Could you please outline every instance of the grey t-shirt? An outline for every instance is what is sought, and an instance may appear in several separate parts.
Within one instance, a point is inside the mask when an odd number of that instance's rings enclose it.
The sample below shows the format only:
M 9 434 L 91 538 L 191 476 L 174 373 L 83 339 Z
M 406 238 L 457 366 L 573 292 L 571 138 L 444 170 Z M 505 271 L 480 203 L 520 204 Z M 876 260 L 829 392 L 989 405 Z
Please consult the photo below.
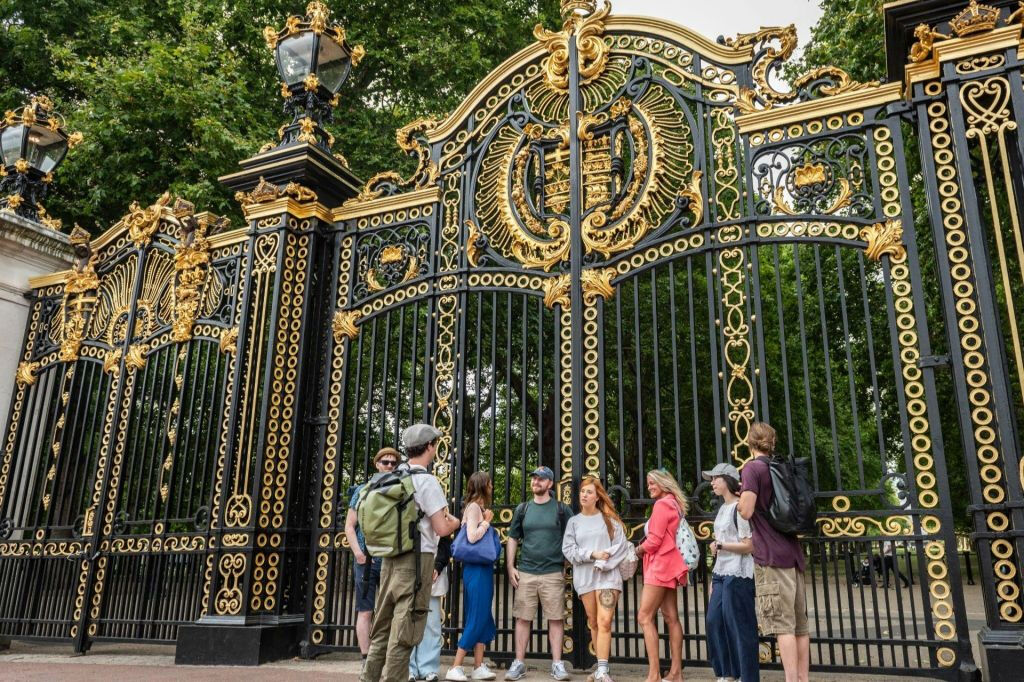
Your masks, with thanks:
M 436 554 L 439 538 L 433 528 L 429 517 L 447 506 L 448 502 L 438 480 L 433 475 L 426 473 L 418 473 L 412 476 L 414 488 L 414 500 L 424 516 L 419 522 L 418 527 L 421 538 L 420 552 Z M 408 468 L 415 472 L 427 472 L 426 468 L 404 464 L 399 468 Z
M 609 538 L 608 530 L 603 515 L 599 513 L 588 516 L 581 513 L 574 516 L 568 521 L 561 548 L 564 557 L 573 564 L 573 587 L 579 595 L 602 589 L 622 590 L 622 579 L 617 567 L 627 554 L 627 543 L 622 526 L 613 520 L 615 529 L 614 538 Z M 593 560 L 592 554 L 598 551 L 607 551 L 611 555 L 605 560 Z

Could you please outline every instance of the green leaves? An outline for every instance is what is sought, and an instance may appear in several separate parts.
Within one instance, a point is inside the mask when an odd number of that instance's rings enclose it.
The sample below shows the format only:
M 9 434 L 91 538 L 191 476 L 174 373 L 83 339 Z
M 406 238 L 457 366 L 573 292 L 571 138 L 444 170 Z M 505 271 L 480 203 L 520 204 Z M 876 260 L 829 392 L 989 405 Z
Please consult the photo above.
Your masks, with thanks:
M 261 35 L 263 25 L 282 25 L 289 15 L 305 12 L 305 0 L 239 0 L 228 3 L 199 0 L 126 0 L 113 4 L 98 0 L 57 0 L 44 4 L 0 0 L 0 108 L 11 109 L 23 104 L 30 93 L 48 93 L 74 129 L 86 137 L 59 170 L 46 209 L 69 224 L 77 222 L 99 234 L 122 216 L 132 200 L 151 201 L 168 189 L 196 203 L 198 207 L 242 219 L 229 193 L 215 178 L 238 169 L 236 164 L 276 137 L 276 129 L 284 122 L 275 67 Z M 394 130 L 420 116 L 444 117 L 492 69 L 532 40 L 533 23 L 558 26 L 558 3 L 552 0 L 478 0 L 456 3 L 374 0 L 364 3 L 328 3 L 354 44 L 364 44 L 368 54 L 341 92 L 335 123 L 328 127 L 338 140 L 335 146 L 363 179 L 391 167 L 407 172 L 413 167 L 394 143 Z

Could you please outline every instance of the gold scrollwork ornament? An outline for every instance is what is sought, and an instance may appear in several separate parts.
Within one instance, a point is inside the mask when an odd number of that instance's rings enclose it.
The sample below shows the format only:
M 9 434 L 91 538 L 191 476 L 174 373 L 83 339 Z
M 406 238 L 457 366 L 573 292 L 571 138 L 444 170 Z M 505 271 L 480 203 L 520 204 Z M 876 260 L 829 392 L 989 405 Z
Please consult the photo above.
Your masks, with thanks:
M 884 255 L 888 255 L 896 260 L 902 260 L 905 256 L 906 250 L 903 244 L 903 235 L 902 222 L 897 219 L 891 219 L 883 223 L 877 223 L 863 228 L 860 233 L 861 239 L 867 242 L 865 254 L 868 259 L 878 261 Z
M 569 80 L 569 37 L 575 35 L 580 79 L 581 84 L 589 84 L 603 73 L 609 57 L 608 47 L 603 39 L 605 21 L 611 9 L 611 4 L 606 1 L 601 9 L 590 13 L 596 3 L 575 3 L 569 12 L 563 11 L 564 24 L 561 31 L 555 32 L 545 29 L 541 23 L 534 27 L 534 36 L 545 48 L 549 54 L 542 63 L 545 83 L 554 90 L 564 92 L 568 90 Z
M 359 333 L 358 321 L 361 316 L 361 312 L 354 310 L 341 310 L 336 312 L 333 320 L 332 327 L 333 335 L 336 343 L 339 344 L 346 338 L 350 339 L 355 339 Z

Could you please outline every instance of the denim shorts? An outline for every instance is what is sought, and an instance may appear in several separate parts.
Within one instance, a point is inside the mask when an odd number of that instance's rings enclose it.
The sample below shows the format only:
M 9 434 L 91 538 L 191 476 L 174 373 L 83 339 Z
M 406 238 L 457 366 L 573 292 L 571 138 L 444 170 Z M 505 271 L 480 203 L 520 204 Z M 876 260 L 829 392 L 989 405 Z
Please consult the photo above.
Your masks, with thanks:
M 369 560 L 364 564 L 355 563 L 356 612 L 362 612 L 373 611 L 378 587 L 380 582 L 381 560 L 378 558 Z M 364 578 L 367 570 L 369 570 L 369 582 L 364 585 Z

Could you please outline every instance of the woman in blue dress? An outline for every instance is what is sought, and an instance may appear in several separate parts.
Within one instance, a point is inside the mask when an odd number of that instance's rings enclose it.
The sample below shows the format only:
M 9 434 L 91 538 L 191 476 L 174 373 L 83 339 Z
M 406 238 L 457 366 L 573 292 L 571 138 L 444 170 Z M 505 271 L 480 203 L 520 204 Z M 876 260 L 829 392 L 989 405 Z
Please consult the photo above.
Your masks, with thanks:
M 495 639 L 496 629 L 492 611 L 494 565 L 464 563 L 462 567 L 465 623 L 464 628 L 453 663 L 445 679 L 454 682 L 465 682 L 469 680 L 494 680 L 496 676 L 483 662 L 486 645 Z M 462 522 L 466 530 L 468 540 L 472 543 L 478 542 L 486 535 L 494 515 L 490 508 L 493 492 L 491 478 L 487 472 L 475 472 L 468 481 Z M 463 660 L 471 649 L 474 655 L 474 669 L 468 677 L 462 667 Z

